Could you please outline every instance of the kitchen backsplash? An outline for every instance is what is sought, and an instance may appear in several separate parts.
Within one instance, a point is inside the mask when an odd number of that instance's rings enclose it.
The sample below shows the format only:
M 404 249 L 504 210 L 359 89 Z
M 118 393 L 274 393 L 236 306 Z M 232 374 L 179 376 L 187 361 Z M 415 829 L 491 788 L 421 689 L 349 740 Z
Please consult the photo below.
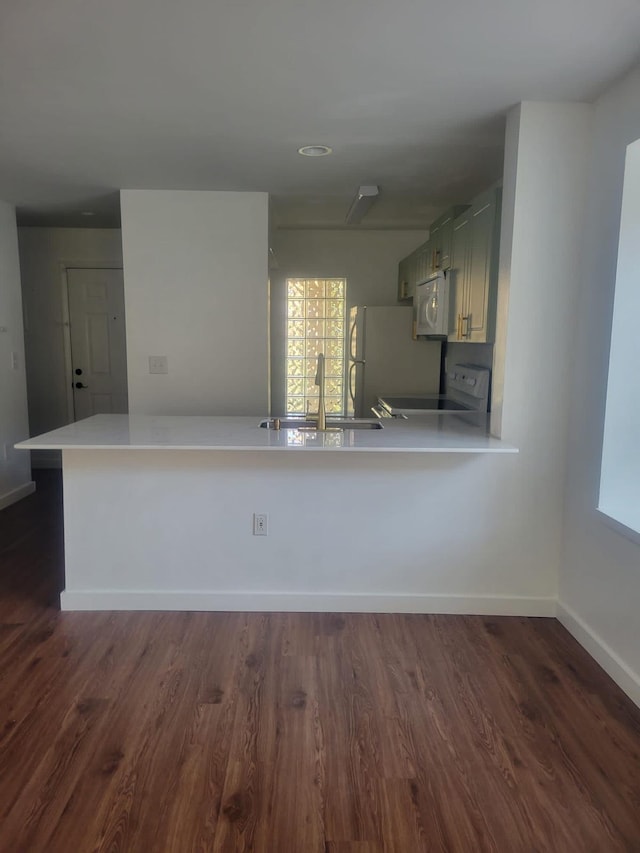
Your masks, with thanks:
M 493 344 L 471 343 L 460 343 L 448 342 L 446 346 L 446 358 L 447 362 L 446 369 L 450 364 L 462 363 L 473 364 L 491 369 L 493 361 Z

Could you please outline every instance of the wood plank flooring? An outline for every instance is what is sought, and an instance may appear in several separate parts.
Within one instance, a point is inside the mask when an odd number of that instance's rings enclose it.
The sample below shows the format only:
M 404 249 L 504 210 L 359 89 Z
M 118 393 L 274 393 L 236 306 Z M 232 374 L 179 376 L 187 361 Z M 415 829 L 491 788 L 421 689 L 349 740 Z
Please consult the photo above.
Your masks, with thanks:
M 608 853 L 640 850 L 640 712 L 555 620 L 401 615 L 188 613 L 58 613 L 56 597 L 61 585 L 62 549 L 59 482 L 51 473 L 41 480 L 36 494 L 0 513 L 0 852 L 5 853 L 83 853 L 87 851 L 255 851 L 261 853 L 416 853 L 420 851 L 524 853 Z

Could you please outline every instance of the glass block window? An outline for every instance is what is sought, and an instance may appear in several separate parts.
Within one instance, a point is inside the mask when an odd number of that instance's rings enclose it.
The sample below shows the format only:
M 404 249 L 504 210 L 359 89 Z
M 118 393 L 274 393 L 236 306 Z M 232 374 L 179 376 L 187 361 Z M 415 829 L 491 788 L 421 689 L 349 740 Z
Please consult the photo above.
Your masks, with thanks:
M 319 388 L 315 384 L 318 354 L 323 353 L 325 357 L 325 406 L 327 414 L 342 414 L 344 410 L 345 354 L 346 322 L 345 318 L 346 296 L 346 279 L 287 279 L 286 403 L 287 414 L 317 413 Z

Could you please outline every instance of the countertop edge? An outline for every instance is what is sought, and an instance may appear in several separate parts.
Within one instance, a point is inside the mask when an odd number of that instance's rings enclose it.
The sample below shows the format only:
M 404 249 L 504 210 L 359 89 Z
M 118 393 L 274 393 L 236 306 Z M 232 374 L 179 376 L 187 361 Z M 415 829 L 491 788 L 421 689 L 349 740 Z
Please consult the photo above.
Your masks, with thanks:
M 281 452 L 290 453 L 294 452 L 381 453 L 468 453 L 515 454 L 519 453 L 519 448 L 506 444 L 499 446 L 480 446 L 442 447 L 433 446 L 419 447 L 336 447 L 280 446 L 226 445 L 122 445 L 111 444 L 71 445 L 32 443 L 25 441 L 14 445 L 15 449 L 24 450 L 98 451 L 184 451 Z
M 96 415 L 91 417 L 18 442 L 14 446 L 17 450 L 38 451 L 56 450 L 67 451 L 158 451 L 253 452 L 276 451 L 283 453 L 301 452 L 396 453 L 514 454 L 519 452 L 517 448 L 489 434 L 487 429 L 437 417 L 385 422 L 383 431 L 344 428 L 341 437 L 336 431 L 322 432 L 261 430 L 253 416 L 200 416 Z

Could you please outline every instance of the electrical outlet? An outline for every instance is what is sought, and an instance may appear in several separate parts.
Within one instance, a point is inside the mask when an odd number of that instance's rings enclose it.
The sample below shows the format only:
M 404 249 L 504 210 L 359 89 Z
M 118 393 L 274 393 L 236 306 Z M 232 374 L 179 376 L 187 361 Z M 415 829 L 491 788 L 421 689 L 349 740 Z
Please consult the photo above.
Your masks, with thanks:
M 18 370 L 19 364 L 18 353 L 12 350 L 11 355 L 11 369 L 14 370 Z
M 265 513 L 254 513 L 253 518 L 253 535 L 259 535 L 264 536 L 268 535 L 268 515 Z
M 168 361 L 166 356 L 149 356 L 149 374 L 168 374 Z

